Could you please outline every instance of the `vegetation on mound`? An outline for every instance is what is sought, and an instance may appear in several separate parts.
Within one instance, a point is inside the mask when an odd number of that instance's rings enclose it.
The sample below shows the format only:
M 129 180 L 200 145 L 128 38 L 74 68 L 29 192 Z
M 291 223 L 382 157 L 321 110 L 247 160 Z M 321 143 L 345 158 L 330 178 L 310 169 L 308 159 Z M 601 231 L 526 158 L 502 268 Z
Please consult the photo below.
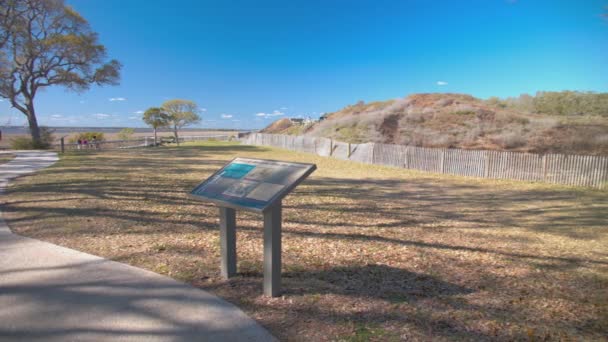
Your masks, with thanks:
M 430 147 L 501 150 L 542 153 L 608 154 L 608 94 L 569 92 L 540 92 L 535 96 L 523 95 L 517 98 L 481 100 L 465 94 L 416 94 L 400 99 L 368 103 L 360 102 L 328 115 L 326 119 L 313 125 L 302 132 L 286 129 L 271 125 L 272 130 L 264 130 L 269 133 L 298 134 L 331 138 L 351 143 L 372 142 Z

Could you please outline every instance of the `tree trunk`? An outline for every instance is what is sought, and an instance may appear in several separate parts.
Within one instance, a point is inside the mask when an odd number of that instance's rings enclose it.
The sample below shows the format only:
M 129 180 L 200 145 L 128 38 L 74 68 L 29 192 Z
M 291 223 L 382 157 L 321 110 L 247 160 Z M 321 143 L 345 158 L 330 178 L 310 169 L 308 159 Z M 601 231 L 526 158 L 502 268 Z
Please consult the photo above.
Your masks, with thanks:
M 177 144 L 179 147 L 179 142 L 178 129 L 177 125 L 174 125 L 174 136 Z
M 26 103 L 27 114 L 25 113 L 28 119 L 28 123 L 34 147 L 37 148 L 41 147 L 41 141 L 40 130 L 35 113 L 33 102 L 31 100 Z
M 157 144 L 157 128 L 155 127 L 153 128 L 154 132 L 154 145 L 156 148 Z

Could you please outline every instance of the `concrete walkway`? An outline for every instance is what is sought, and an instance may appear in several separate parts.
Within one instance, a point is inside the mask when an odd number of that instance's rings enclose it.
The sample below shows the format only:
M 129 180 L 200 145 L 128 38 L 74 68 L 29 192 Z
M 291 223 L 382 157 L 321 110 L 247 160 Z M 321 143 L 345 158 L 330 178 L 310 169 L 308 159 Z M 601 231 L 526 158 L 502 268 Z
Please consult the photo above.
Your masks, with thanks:
M 51 244 L 13 234 L 0 218 L 0 340 L 83 341 L 267 341 L 275 340 L 269 333 L 235 306 L 204 291 L 151 272 Z M 0 192 L 6 186 L 9 180 L 51 165 L 57 160 L 56 154 L 47 152 L 16 152 L 17 157 L 6 165 L 0 165 Z

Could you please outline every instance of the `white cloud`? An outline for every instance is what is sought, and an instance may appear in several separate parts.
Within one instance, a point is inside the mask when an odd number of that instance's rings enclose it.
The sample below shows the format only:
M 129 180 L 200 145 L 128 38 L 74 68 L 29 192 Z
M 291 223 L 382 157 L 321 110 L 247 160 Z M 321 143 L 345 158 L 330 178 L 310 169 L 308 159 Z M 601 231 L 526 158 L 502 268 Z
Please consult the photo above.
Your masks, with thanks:
M 286 110 L 289 108 L 285 107 L 281 107 L 280 110 Z
M 127 99 L 123 97 L 116 97 L 112 98 L 107 99 L 112 102 L 119 101 L 126 101 Z
M 202 112 L 206 112 L 207 110 L 207 108 L 200 108 L 199 111 Z
M 275 110 L 271 113 L 266 113 L 262 112 L 255 114 L 256 116 L 261 117 L 268 117 L 281 116 L 285 113 L 278 110 Z
M 51 114 L 51 118 L 58 119 L 58 118 L 62 118 L 63 116 L 64 115 L 57 114 L 53 114 L 52 116 Z
M 443 86 L 448 85 L 448 82 L 444 81 L 438 81 L 435 83 L 439 86 Z
M 229 119 L 233 117 L 233 115 L 229 114 L 221 114 L 221 118 L 224 119 Z
M 139 119 L 139 117 L 133 116 L 129 116 L 128 119 L 131 120 L 135 120 Z
M 95 113 L 97 114 L 92 114 L 92 116 L 98 119 L 102 119 L 107 118 L 111 116 L 110 114 L 100 113 Z
M 139 111 L 136 111 L 132 114 L 142 114 L 145 112 L 142 110 L 137 110 Z

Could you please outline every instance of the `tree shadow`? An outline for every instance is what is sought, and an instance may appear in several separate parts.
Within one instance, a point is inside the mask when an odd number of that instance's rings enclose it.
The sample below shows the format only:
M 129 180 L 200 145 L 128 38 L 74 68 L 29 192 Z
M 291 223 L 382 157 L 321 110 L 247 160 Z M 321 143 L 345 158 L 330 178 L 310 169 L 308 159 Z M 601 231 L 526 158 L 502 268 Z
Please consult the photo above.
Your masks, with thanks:
M 287 283 L 291 286 L 285 289 L 285 294 L 292 295 L 313 294 L 334 294 L 357 297 L 371 297 L 392 302 L 410 302 L 425 298 L 441 297 L 470 294 L 474 291 L 459 285 L 447 282 L 426 274 L 416 273 L 401 269 L 384 265 L 372 265 L 336 267 L 327 270 L 300 272 L 283 272 L 283 278 L 290 279 Z M 315 288 L 299 287 L 293 288 L 300 280 L 306 280 L 307 284 L 312 281 L 316 283 Z
M 247 337 L 255 340 L 270 335 L 260 334 L 252 321 L 246 320 L 237 308 L 215 297 L 191 287 L 151 273 L 104 260 L 83 261 L 75 258 L 75 262 L 52 266 L 24 267 L 2 270 L 0 284 L 0 303 L 11 312 L 0 323 L 0 339 L 39 341 L 58 340 L 98 340 L 117 339 L 189 341 L 198 340 L 234 340 Z M 229 320 L 232 324 L 227 324 L 222 320 Z

